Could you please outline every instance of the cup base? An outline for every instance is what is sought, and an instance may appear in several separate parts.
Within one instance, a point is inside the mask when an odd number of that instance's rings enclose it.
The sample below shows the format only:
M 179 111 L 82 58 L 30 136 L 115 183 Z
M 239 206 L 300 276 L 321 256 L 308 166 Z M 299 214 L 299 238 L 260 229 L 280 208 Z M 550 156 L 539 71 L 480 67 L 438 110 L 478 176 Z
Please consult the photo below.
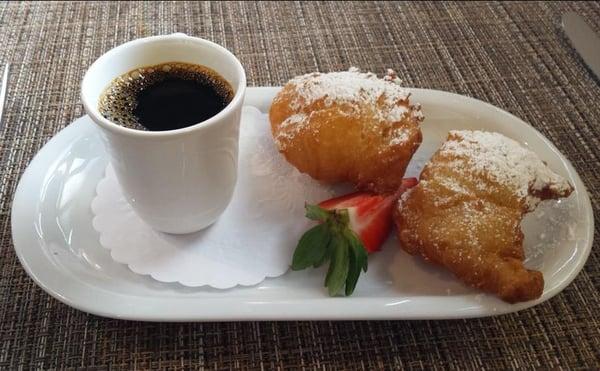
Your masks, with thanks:
M 166 228 L 157 228 L 153 227 L 151 228 L 159 232 L 171 235 L 179 235 L 192 234 L 203 230 L 208 228 L 212 225 L 217 221 L 218 217 L 213 220 L 207 223 L 202 224 L 197 226 L 186 228 L 172 228 L 174 229 Z

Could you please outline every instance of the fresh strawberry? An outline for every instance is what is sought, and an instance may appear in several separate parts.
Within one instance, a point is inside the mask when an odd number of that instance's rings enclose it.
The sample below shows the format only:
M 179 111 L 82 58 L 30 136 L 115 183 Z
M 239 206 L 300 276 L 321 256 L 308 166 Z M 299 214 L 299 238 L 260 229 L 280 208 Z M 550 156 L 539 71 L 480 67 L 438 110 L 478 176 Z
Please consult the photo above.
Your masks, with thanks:
M 416 178 L 405 178 L 396 194 L 386 196 L 362 192 L 358 192 L 330 199 L 319 203 L 320 207 L 327 210 L 346 209 L 348 212 L 350 229 L 356 233 L 366 249 L 370 253 L 379 251 L 381 246 L 385 241 L 388 235 L 392 225 L 392 212 L 394 201 L 406 190 L 416 185 L 418 181 Z
M 367 253 L 379 251 L 381 246 L 388 236 L 392 225 L 392 210 L 396 200 L 403 192 L 417 184 L 416 178 L 405 178 L 396 194 L 386 196 L 363 192 L 358 192 L 324 201 L 316 205 L 305 205 L 306 215 L 309 219 L 319 221 L 320 224 L 312 228 L 302 236 L 295 250 L 292 263 L 292 270 L 301 270 L 311 266 L 319 268 L 325 261 L 330 260 L 329 269 L 325 280 L 325 284 L 331 296 L 337 295 L 345 285 L 345 295 L 352 295 L 361 271 L 367 271 Z

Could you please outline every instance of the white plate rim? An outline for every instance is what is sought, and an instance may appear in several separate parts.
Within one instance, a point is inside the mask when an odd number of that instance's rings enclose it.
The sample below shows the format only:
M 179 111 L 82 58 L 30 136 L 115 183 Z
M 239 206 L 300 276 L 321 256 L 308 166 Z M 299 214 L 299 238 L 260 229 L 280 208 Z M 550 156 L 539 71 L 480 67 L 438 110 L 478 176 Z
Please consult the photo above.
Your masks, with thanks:
M 534 306 L 555 296 L 574 280 L 583 267 L 589 256 L 593 242 L 594 222 L 592 206 L 585 186 L 568 159 L 546 138 L 536 129 L 510 113 L 483 101 L 452 93 L 427 89 L 408 88 L 415 95 L 429 94 L 438 99 L 464 100 L 481 105 L 500 115 L 529 127 L 539 140 L 557 154 L 568 170 L 569 176 L 580 195 L 587 225 L 584 250 L 577 256 L 577 260 L 568 277 L 558 285 L 546 291 L 540 299 L 503 307 L 494 312 L 486 312 L 470 309 L 454 313 L 441 312 L 435 309 L 399 312 L 394 308 L 396 303 L 390 303 L 390 298 L 364 298 L 360 297 L 338 298 L 323 298 L 304 300 L 300 306 L 298 300 L 281 300 L 268 302 L 248 301 L 226 298 L 204 300 L 201 304 L 194 298 L 178 298 L 176 303 L 160 303 L 155 299 L 109 292 L 99 289 L 93 291 L 77 282 L 61 281 L 44 271 L 43 262 L 31 250 L 33 241 L 20 231 L 26 221 L 31 220 L 32 210 L 27 205 L 27 194 L 25 189 L 35 178 L 37 169 L 45 166 L 44 157 L 49 148 L 67 140 L 75 128 L 69 125 L 48 142 L 35 156 L 23 174 L 15 191 L 11 213 L 11 224 L 14 248 L 21 264 L 32 279 L 49 294 L 61 302 L 80 310 L 105 317 L 151 321 L 220 321 L 243 320 L 325 320 L 414 319 L 450 319 L 482 317 L 514 312 Z M 264 109 L 252 99 L 263 94 L 273 94 L 281 87 L 254 87 L 247 90 L 246 104 Z M 105 304 L 116 297 L 125 297 L 130 301 L 118 308 L 110 308 Z M 330 309 L 342 304 L 347 311 L 333 314 Z M 171 308 L 191 305 L 193 310 L 184 311 Z M 165 307 L 172 310 L 165 312 Z

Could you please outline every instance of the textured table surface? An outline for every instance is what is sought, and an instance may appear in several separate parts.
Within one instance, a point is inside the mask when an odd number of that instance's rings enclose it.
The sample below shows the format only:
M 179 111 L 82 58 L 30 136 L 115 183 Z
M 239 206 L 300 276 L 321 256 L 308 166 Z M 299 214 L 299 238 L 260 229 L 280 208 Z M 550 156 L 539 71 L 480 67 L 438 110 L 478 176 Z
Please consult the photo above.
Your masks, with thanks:
M 550 301 L 520 313 L 485 319 L 449 321 L 279 322 L 163 324 L 119 321 L 97 317 L 70 308 L 47 295 L 25 273 L 14 254 L 10 230 L 10 206 L 18 180 L 31 158 L 50 138 L 84 112 L 79 97 L 79 83 L 87 67 L 104 52 L 125 41 L 144 36 L 181 32 L 210 39 L 232 50 L 245 65 L 250 86 L 279 85 L 295 75 L 317 70 L 332 71 L 354 66 L 380 73 L 392 66 L 408 86 L 446 90 L 475 97 L 509 111 L 538 128 L 569 158 L 588 187 L 597 219 L 600 200 L 600 86 L 565 39 L 559 26 L 561 13 L 571 9 L 582 15 L 596 31 L 600 31 L 600 3 L 306 3 L 302 2 L 284 3 L 0 3 L 0 64 L 13 64 L 0 140 L 0 368 L 154 368 L 356 368 L 360 369 L 401 368 L 600 368 L 600 238 L 597 224 L 594 247 L 586 266 L 572 284 Z

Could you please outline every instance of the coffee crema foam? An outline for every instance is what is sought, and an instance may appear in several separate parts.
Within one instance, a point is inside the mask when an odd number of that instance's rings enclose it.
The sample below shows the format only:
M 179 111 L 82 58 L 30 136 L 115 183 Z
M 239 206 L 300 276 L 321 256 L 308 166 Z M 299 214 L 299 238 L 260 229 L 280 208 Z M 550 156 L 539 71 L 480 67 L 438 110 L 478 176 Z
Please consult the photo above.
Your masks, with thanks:
M 114 79 L 102 94 L 99 100 L 98 107 L 101 115 L 107 119 L 121 126 L 134 129 L 148 131 L 157 131 L 172 130 L 193 125 L 214 116 L 229 104 L 233 98 L 234 92 L 230 84 L 214 70 L 205 66 L 179 62 L 169 62 L 161 64 L 137 68 Z M 150 124 L 144 121 L 144 117 L 152 117 L 160 122 Z M 149 93 L 156 95 L 150 99 L 143 97 Z M 162 113 L 165 123 L 161 125 L 159 117 Z M 177 94 L 187 94 L 182 98 Z

